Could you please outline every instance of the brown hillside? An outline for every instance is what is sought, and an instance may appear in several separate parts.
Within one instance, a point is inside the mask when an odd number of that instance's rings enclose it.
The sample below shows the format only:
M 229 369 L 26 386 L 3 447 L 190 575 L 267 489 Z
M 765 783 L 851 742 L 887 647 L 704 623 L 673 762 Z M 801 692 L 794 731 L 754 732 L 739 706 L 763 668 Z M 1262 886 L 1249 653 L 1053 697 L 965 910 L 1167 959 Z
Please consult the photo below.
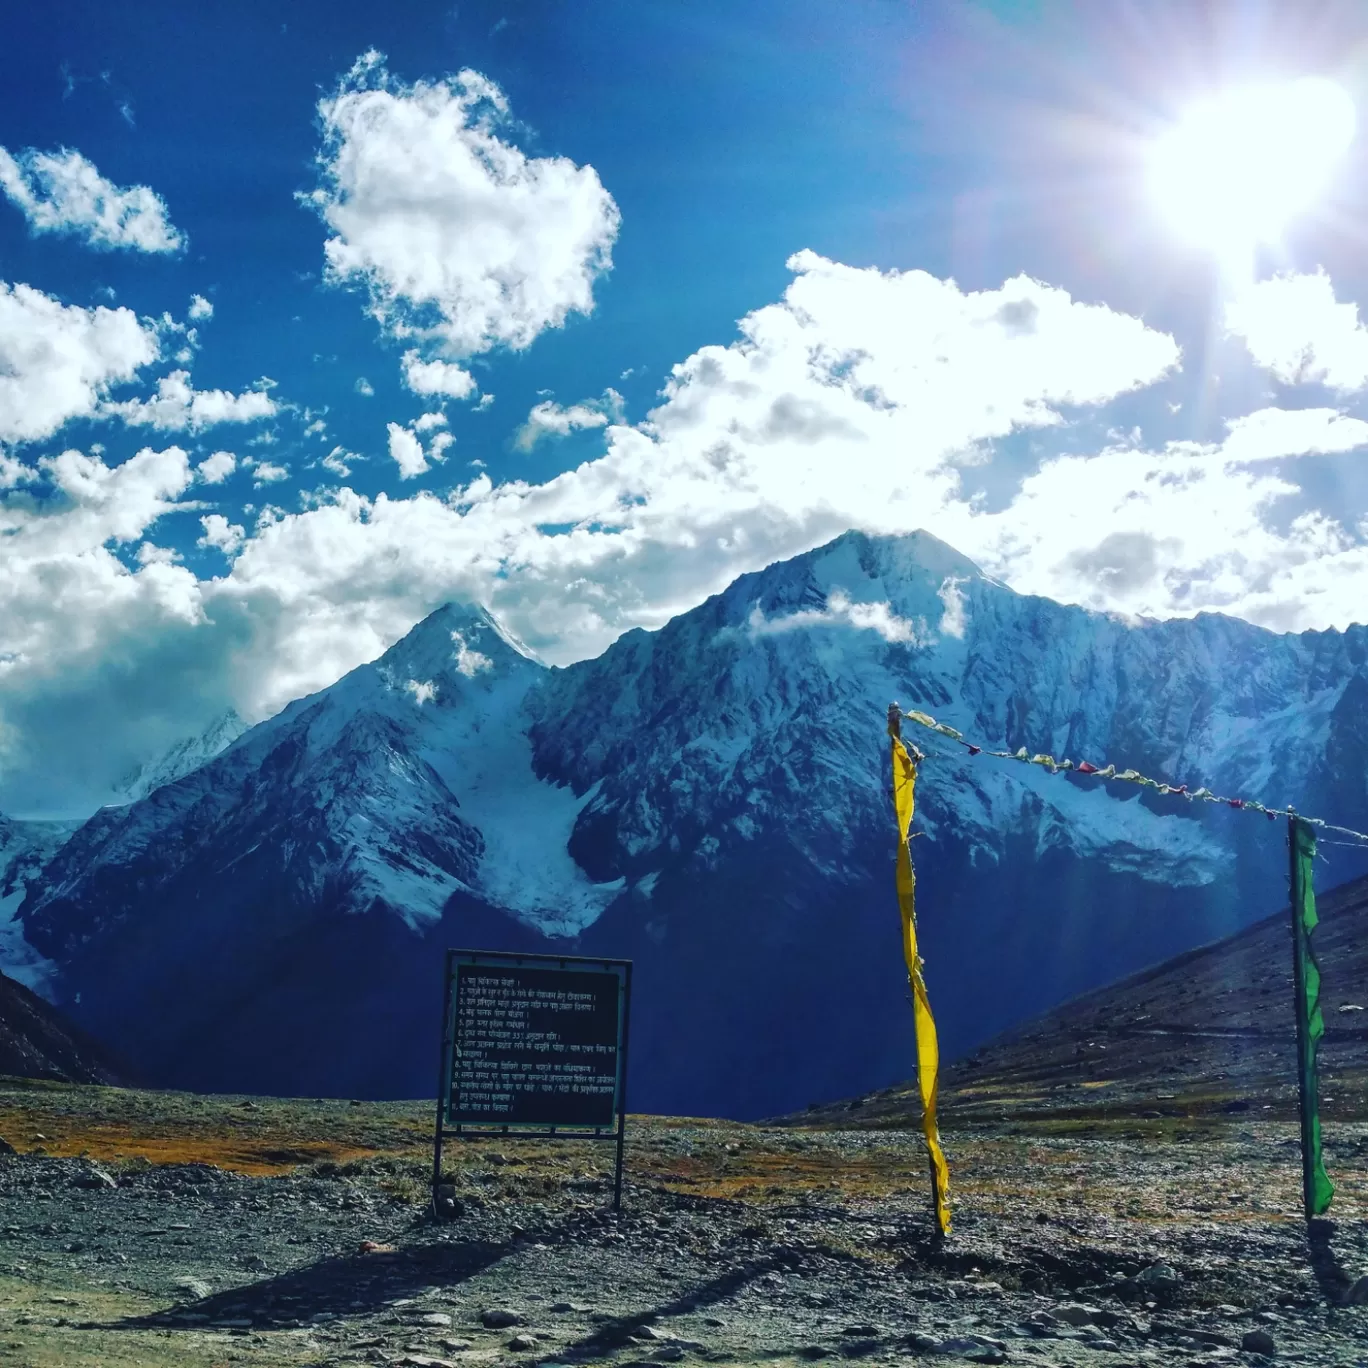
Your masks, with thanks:
M 1190 1116 L 1217 1112 L 1287 1118 L 1296 1105 L 1289 912 L 1284 909 L 1228 939 L 1190 952 L 1064 1005 L 945 1068 L 941 1102 L 946 1127 L 972 1117 L 1013 1117 Z M 1322 999 L 1327 1028 L 1321 1054 L 1323 1115 L 1328 1119 L 1368 1116 L 1368 878 L 1321 893 L 1315 947 L 1323 975 Z M 791 1118 L 801 1124 L 822 1124 L 843 1113 L 848 1124 L 884 1126 L 914 1125 L 918 1114 L 914 1089 L 908 1084 Z

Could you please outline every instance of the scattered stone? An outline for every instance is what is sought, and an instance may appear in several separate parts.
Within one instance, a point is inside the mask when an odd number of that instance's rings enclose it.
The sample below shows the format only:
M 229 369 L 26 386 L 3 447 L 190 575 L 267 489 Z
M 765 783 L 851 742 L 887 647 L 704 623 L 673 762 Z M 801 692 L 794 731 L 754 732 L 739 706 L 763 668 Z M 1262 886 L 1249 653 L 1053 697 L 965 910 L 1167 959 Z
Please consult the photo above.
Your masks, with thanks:
M 361 1242 L 358 1247 L 358 1252 L 362 1254 L 384 1254 L 397 1252 L 394 1245 L 383 1243 L 368 1239 Z
M 450 1328 L 452 1324 L 452 1318 L 449 1314 L 434 1312 L 414 1316 L 414 1323 L 425 1326 L 436 1328 Z
M 92 1166 L 72 1178 L 72 1186 L 82 1189 L 93 1190 L 102 1190 L 113 1189 L 117 1187 L 116 1180 L 106 1171 L 96 1166 Z
M 1162 1263 L 1157 1263 L 1136 1274 L 1134 1281 L 1145 1288 L 1157 1291 L 1170 1291 L 1179 1286 L 1182 1280 L 1181 1275 L 1174 1268 Z
M 481 1322 L 487 1329 L 501 1329 L 522 1325 L 524 1320 L 521 1314 L 506 1308 L 492 1308 L 484 1311 L 481 1315 Z
M 957 1357 L 969 1362 L 988 1364 L 999 1364 L 1006 1361 L 1006 1348 L 1002 1342 L 977 1335 L 965 1335 L 937 1342 L 932 1352 L 951 1357 Z
M 526 1352 L 536 1348 L 538 1342 L 535 1336 L 525 1333 L 513 1336 L 508 1342 L 507 1347 L 516 1352 Z
M 194 1300 L 203 1300 L 211 1295 L 211 1289 L 209 1284 L 201 1279 L 190 1277 L 184 1277 L 177 1280 L 173 1285 L 175 1290 Z
M 1268 1357 L 1273 1357 L 1276 1353 L 1276 1343 L 1273 1337 L 1266 1329 L 1257 1328 L 1246 1332 L 1241 1341 L 1241 1349 L 1246 1352 L 1259 1354 Z
M 0 1138 L 0 1156 L 13 1156 L 18 1154 L 17 1149 L 1 1136 Z
M 1348 1290 L 1344 1298 L 1345 1304 L 1352 1305 L 1359 1305 L 1368 1303 L 1368 1275 L 1359 1278 Z
M 1076 1327 L 1092 1324 L 1098 1309 L 1076 1303 L 1059 1306 L 1054 1313 L 1059 1320 Z

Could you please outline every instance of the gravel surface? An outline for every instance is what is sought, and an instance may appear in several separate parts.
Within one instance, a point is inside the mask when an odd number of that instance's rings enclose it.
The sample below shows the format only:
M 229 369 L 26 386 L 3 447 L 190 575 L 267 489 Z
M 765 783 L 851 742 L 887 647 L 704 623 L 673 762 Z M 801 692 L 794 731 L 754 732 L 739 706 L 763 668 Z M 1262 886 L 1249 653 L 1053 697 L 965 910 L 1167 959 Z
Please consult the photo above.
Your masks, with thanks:
M 902 1131 L 815 1131 L 634 1118 L 623 1215 L 610 1213 L 610 1154 L 585 1144 L 486 1139 L 455 1147 L 450 1166 L 453 1219 L 435 1223 L 428 1209 L 420 1104 L 347 1109 L 347 1104 L 236 1101 L 75 1089 L 33 1098 L 35 1124 L 66 1123 L 65 1146 L 75 1146 L 81 1098 L 90 1100 L 89 1149 L 132 1107 L 161 1142 L 191 1115 L 243 1118 L 262 1150 L 287 1155 L 306 1133 L 326 1133 L 345 1151 L 349 1121 L 370 1146 L 407 1135 L 394 1151 L 304 1164 L 262 1175 L 207 1164 L 41 1154 L 32 1134 L 8 1136 L 23 1153 L 0 1158 L 0 1363 L 44 1368 L 117 1365 L 304 1364 L 795 1363 L 831 1358 L 939 1365 L 970 1362 L 1048 1365 L 1368 1364 L 1368 1285 L 1368 1196 L 1361 1182 L 1368 1126 L 1339 1126 L 1339 1223 L 1308 1234 L 1298 1216 L 1295 1135 L 1285 1122 L 1214 1122 L 1177 1130 L 978 1123 L 946 1137 L 956 1180 L 956 1230 L 943 1245 L 930 1240 L 919 1137 Z

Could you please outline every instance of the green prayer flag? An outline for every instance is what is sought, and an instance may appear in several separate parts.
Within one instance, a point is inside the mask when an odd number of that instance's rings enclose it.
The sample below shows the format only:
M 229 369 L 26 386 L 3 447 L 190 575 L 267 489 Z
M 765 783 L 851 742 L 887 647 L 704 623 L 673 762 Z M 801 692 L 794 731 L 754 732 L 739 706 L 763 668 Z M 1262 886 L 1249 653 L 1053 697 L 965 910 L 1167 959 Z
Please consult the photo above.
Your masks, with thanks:
M 1291 905 L 1294 946 L 1294 986 L 1296 997 L 1299 1081 L 1301 1112 L 1304 1205 L 1308 1217 L 1321 1215 L 1329 1208 L 1335 1189 L 1324 1169 L 1318 1095 L 1318 1052 L 1325 1028 L 1320 998 L 1321 977 L 1311 938 L 1318 921 L 1313 884 L 1313 863 L 1316 847 L 1314 828 L 1295 815 L 1290 822 L 1291 858 Z

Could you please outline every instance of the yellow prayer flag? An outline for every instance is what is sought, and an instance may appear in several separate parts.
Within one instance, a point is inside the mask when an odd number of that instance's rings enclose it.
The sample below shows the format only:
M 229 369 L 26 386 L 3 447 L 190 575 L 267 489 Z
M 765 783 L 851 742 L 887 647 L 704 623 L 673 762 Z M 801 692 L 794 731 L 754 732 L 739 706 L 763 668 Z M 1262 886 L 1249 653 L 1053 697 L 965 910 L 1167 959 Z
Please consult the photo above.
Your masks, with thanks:
M 916 767 L 900 739 L 892 734 L 893 797 L 899 833 L 896 873 L 896 886 L 902 921 L 904 954 L 913 995 L 914 1020 L 918 1059 L 918 1082 L 923 1111 L 923 1126 L 931 1167 L 937 1223 L 942 1236 L 950 1231 L 949 1186 L 948 1166 L 940 1142 L 936 1115 L 939 1063 L 937 1033 L 922 972 L 922 962 L 917 948 L 915 906 L 915 879 L 910 856 L 909 833 L 914 810 Z

